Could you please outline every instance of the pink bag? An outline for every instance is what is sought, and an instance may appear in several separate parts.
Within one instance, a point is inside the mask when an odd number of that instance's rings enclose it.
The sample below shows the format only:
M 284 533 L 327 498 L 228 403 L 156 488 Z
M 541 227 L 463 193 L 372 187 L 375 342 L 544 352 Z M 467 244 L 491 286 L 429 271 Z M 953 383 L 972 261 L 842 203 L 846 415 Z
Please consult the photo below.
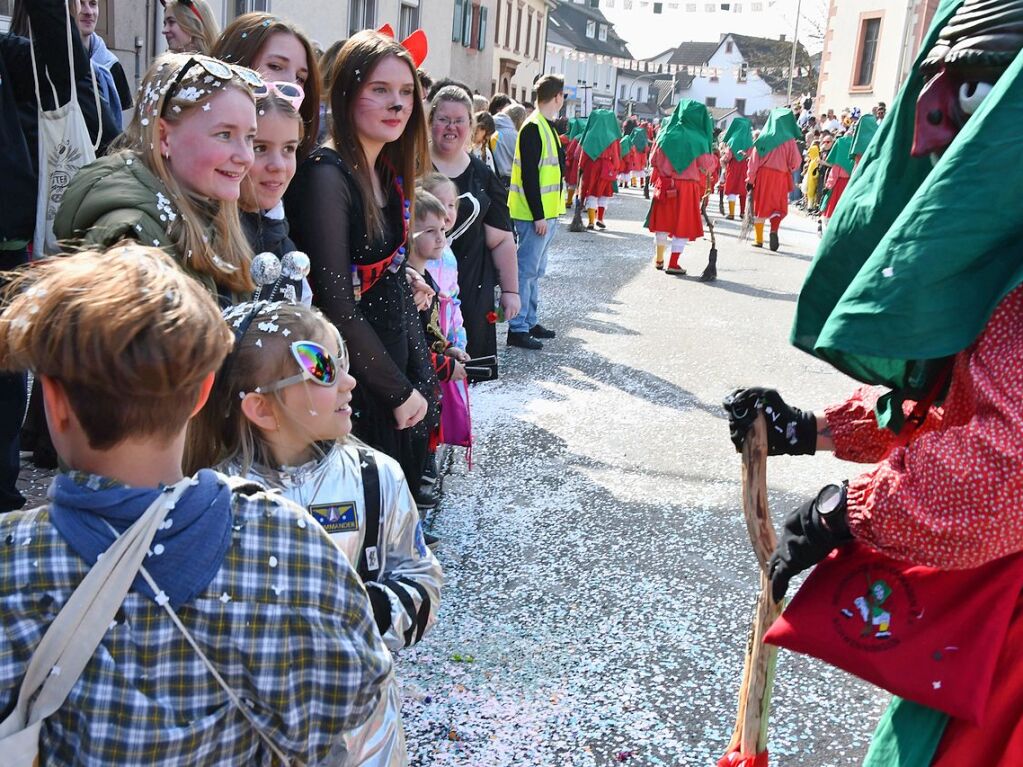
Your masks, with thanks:
M 468 386 L 466 381 L 445 381 L 440 383 L 442 397 L 441 414 L 440 443 L 467 448 L 467 458 L 471 467 L 472 432 Z

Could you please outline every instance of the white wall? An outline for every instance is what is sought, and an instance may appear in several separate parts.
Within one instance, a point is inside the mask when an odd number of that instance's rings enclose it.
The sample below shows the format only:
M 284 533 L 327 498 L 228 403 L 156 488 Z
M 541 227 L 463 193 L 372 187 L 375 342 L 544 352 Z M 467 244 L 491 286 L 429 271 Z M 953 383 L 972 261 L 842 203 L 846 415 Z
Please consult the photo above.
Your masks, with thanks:
M 729 109 L 735 107 L 737 99 L 745 99 L 746 103 L 742 114 L 749 115 L 784 105 L 786 101 L 785 94 L 774 94 L 768 84 L 752 71 L 748 71 L 746 81 L 741 83 L 737 77 L 742 61 L 742 55 L 737 45 L 733 45 L 732 53 L 727 53 L 727 44 L 722 44 L 709 61 L 707 67 L 711 69 L 717 68 L 717 81 L 712 80 L 711 76 L 696 77 L 689 88 L 681 92 L 681 98 L 688 98 L 704 103 L 709 96 L 716 99 L 715 106 Z
M 866 113 L 881 100 L 890 105 L 899 88 L 898 76 L 900 59 L 902 55 L 906 23 L 907 4 L 905 0 L 832 0 L 828 28 L 822 60 L 816 107 L 818 113 L 827 109 L 834 109 L 838 113 L 846 107 L 858 107 Z M 856 89 L 853 85 L 862 14 L 883 13 L 872 88 Z

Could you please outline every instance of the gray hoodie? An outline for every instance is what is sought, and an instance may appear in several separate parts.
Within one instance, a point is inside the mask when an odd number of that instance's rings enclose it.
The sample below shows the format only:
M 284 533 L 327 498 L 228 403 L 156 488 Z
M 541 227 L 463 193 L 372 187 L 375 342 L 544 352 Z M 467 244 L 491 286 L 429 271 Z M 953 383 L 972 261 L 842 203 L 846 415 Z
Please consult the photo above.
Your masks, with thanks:
M 493 152 L 497 175 L 506 181 L 510 178 L 517 140 L 517 131 L 511 118 L 502 112 L 494 116 L 497 139 Z

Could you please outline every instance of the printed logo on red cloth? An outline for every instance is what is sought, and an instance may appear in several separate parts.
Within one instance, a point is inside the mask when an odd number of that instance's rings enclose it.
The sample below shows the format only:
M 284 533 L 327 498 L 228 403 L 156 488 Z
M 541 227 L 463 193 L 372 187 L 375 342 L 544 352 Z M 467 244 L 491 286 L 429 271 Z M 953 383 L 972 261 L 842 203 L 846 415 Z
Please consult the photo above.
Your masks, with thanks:
M 882 652 L 893 649 L 901 643 L 903 632 L 922 619 L 924 612 L 919 603 L 912 585 L 900 570 L 891 565 L 862 565 L 850 573 L 838 584 L 832 600 L 837 610 L 831 621 L 838 634 L 846 643 L 857 649 L 869 652 Z

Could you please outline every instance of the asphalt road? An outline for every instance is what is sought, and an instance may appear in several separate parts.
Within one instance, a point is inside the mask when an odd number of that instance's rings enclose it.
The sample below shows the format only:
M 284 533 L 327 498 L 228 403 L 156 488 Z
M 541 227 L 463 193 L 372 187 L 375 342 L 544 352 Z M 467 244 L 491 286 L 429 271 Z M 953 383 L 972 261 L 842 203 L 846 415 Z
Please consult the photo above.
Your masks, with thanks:
M 502 379 L 475 387 L 472 402 L 477 439 L 471 472 L 458 450 L 445 483 L 445 501 L 428 522 L 445 541 L 439 554 L 448 575 L 438 625 L 419 647 L 399 658 L 409 745 L 415 765 L 712 765 L 723 752 L 733 725 L 744 650 L 757 588 L 755 563 L 741 516 L 738 459 L 728 440 L 720 400 L 734 386 L 775 385 L 792 403 L 812 409 L 840 399 L 852 390 L 852 382 L 787 343 L 797 293 L 817 242 L 814 222 L 796 212 L 786 220 L 777 254 L 737 242 L 738 223 L 716 219 L 720 278 L 711 285 L 654 271 L 652 239 L 641 227 L 648 203 L 629 190 L 612 202 L 606 232 L 570 233 L 564 225 L 554 243 L 542 296 L 540 321 L 560 334 L 539 352 L 504 347 L 500 325 Z M 830 667 L 783 651 L 778 664 L 770 734 L 771 764 L 789 767 L 858 766 L 888 696 Z M 827 456 L 770 459 L 770 504 L 776 520 L 825 484 L 843 479 L 856 469 Z M 695 276 L 702 272 L 710 242 L 690 243 L 682 262 Z

